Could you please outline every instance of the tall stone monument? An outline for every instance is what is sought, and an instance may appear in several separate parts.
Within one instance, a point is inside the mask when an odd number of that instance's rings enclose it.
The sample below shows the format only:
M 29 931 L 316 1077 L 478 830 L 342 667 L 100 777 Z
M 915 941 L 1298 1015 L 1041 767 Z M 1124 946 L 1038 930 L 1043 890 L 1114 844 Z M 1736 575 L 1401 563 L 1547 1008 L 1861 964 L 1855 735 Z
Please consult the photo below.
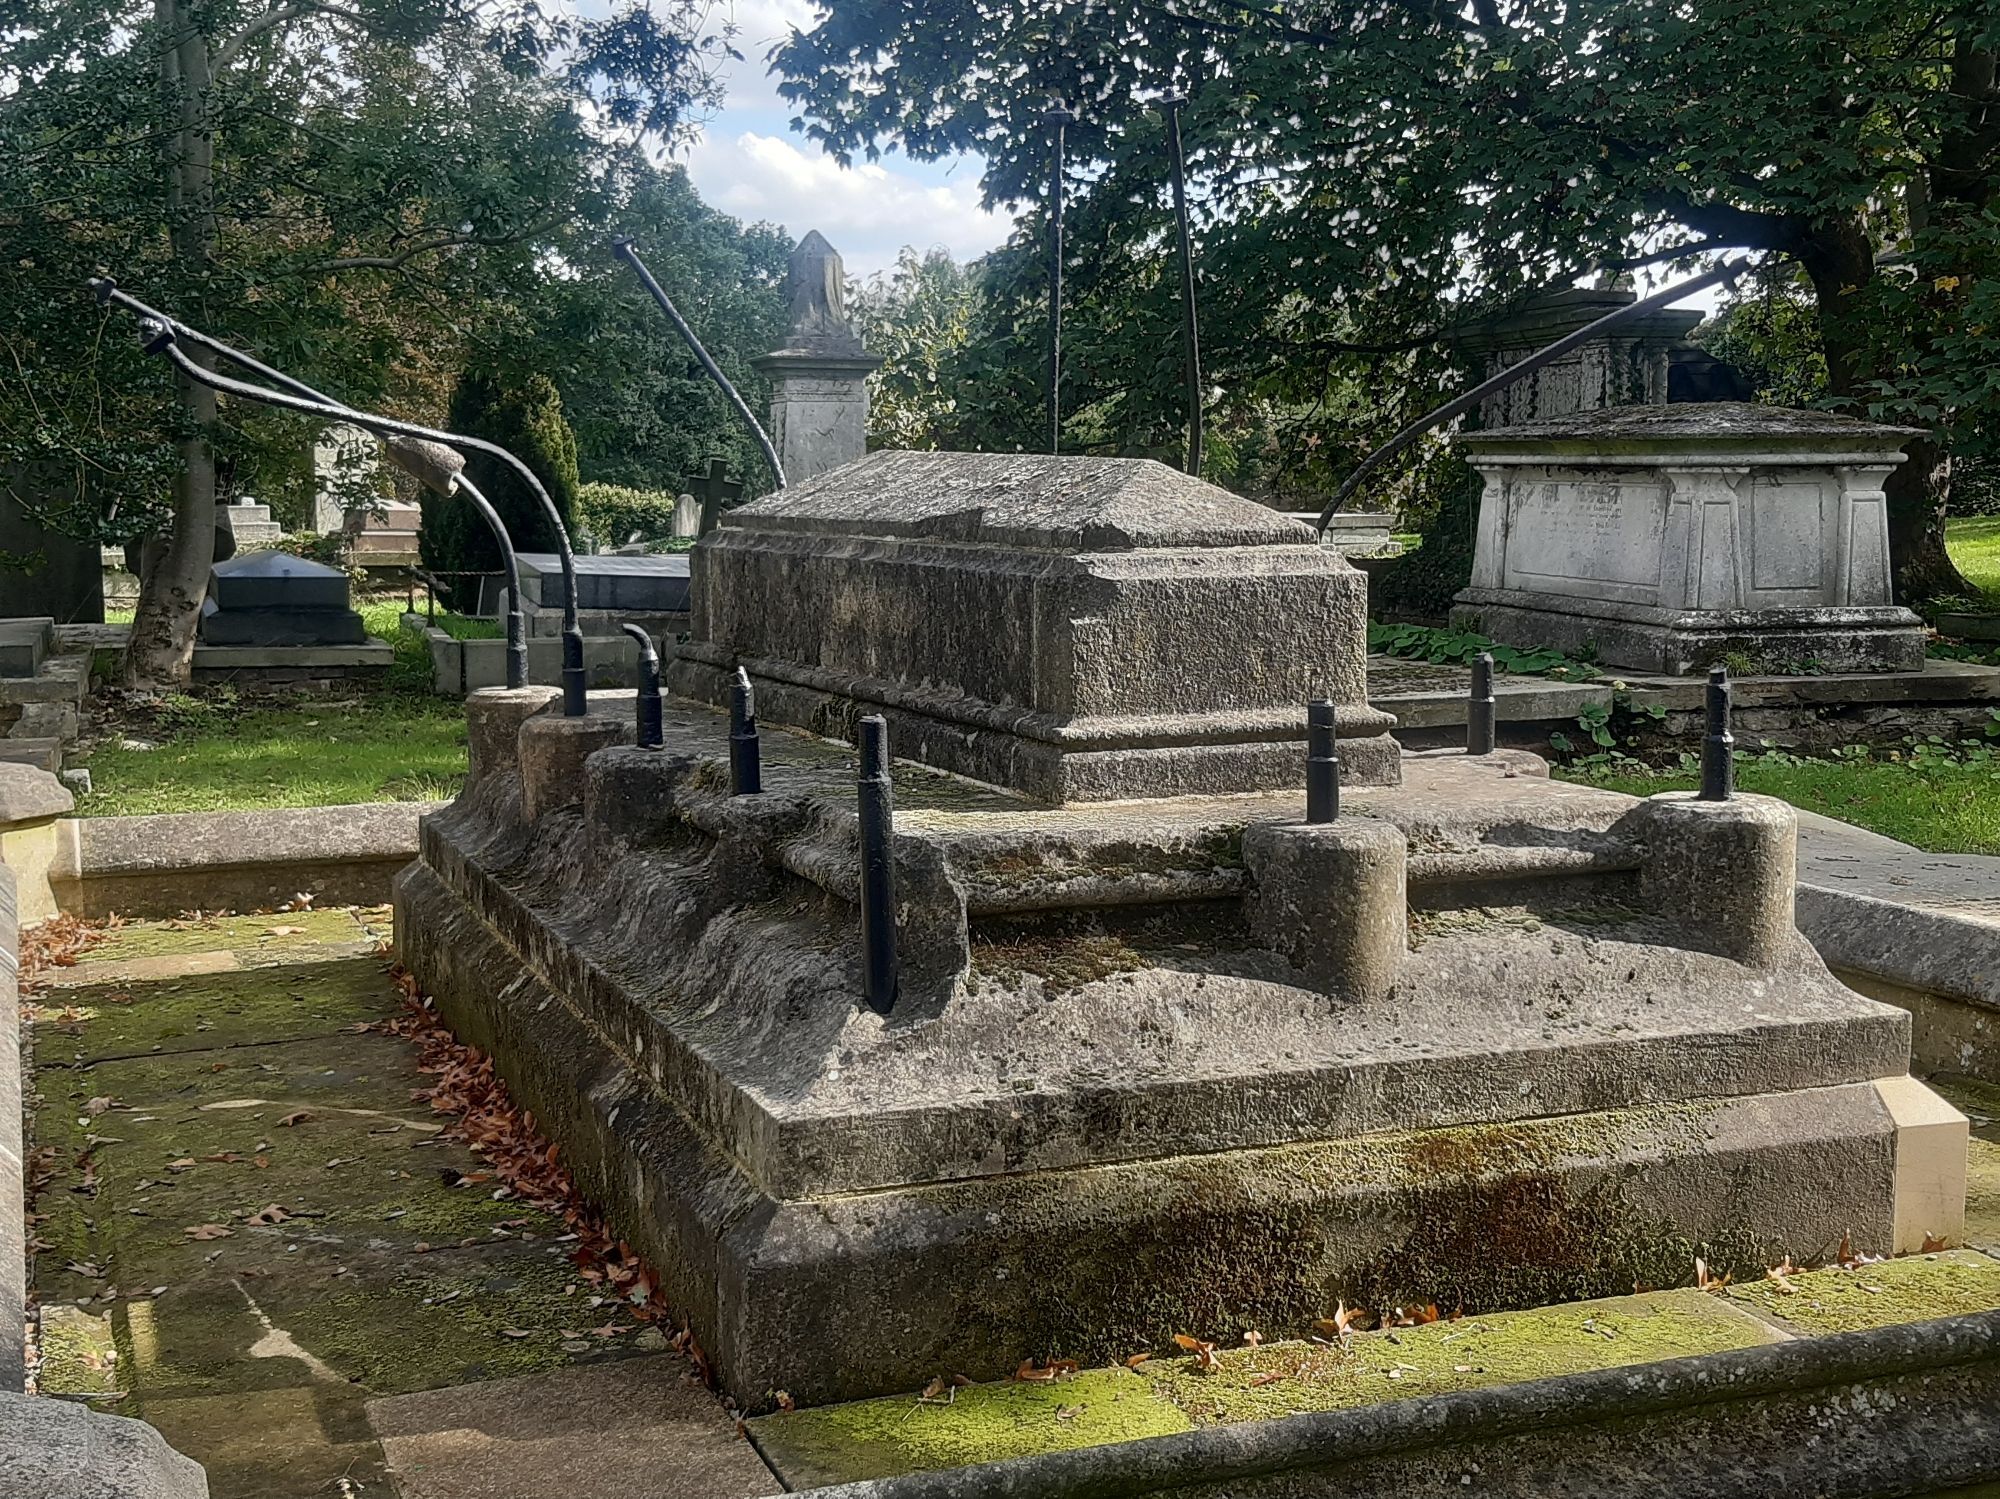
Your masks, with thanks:
M 866 352 L 848 320 L 844 306 L 844 267 L 838 252 L 815 230 L 802 239 L 791 255 L 788 280 L 791 322 L 784 346 L 751 362 L 772 381 L 770 432 L 788 482 L 795 484 L 865 455 L 869 404 L 865 379 L 883 361 Z
M 1628 322 L 1485 399 L 1468 426 L 1491 428 L 1617 406 L 1667 404 L 1672 352 L 1702 319 L 1702 313 L 1669 309 Z M 1575 288 L 1541 298 L 1516 313 L 1478 325 L 1455 342 L 1470 362 L 1475 379 L 1486 380 L 1517 364 L 1539 350 L 1634 302 L 1637 294 L 1625 288 Z
M 349 510 L 359 507 L 376 494 L 375 480 L 379 465 L 376 440 L 362 428 L 338 423 L 323 430 L 314 447 L 315 494 L 311 530 L 325 536 L 343 531 Z

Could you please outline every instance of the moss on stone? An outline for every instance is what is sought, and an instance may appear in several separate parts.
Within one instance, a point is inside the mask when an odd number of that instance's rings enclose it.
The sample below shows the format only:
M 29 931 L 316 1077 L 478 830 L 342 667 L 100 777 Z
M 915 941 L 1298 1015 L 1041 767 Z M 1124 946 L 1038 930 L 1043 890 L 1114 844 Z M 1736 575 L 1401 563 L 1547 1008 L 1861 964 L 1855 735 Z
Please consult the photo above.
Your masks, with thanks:
M 74 1306 L 57 1304 L 44 1306 L 39 1315 L 39 1361 L 36 1380 L 41 1393 L 51 1395 L 102 1394 L 120 1389 L 117 1351 L 109 1317 Z
M 44 1066 L 147 1054 L 254 1045 L 329 1032 L 394 1013 L 401 1001 L 379 962 L 366 957 L 331 962 L 282 964 L 165 980 L 84 985 L 59 992 L 61 1009 L 38 1025 L 39 1059 Z
M 1813 1334 L 1844 1332 L 2000 1309 L 2000 1262 L 1976 1251 L 1958 1250 L 1862 1265 L 1854 1269 L 1830 1268 L 1789 1276 L 1790 1292 L 1766 1278 L 1731 1287 L 1727 1294 L 1803 1332 Z
M 1626 1297 L 1356 1334 L 1345 1340 L 1283 1343 L 1219 1353 L 1217 1372 L 1202 1374 L 1194 1358 L 1157 1359 L 1139 1367 L 1158 1392 L 1200 1423 L 1261 1420 L 1689 1356 L 1775 1341 L 1778 1336 L 1755 1318 L 1711 1295 L 1686 1291 Z
M 78 967 L 141 958 L 226 950 L 258 954 L 365 940 L 369 935 L 352 908 L 337 909 L 257 915 L 217 916 L 167 921 L 126 922 L 111 930 L 104 940 L 90 947 L 79 958 Z
M 1009 1381 L 958 1388 L 951 1400 L 919 1401 L 913 1394 L 766 1416 L 750 1423 L 754 1439 L 791 1488 L 839 1483 L 1128 1441 L 1187 1430 L 1192 1423 L 1172 1404 L 1155 1396 L 1148 1382 L 1123 1369 L 1101 1369 L 1047 1382 Z
M 1964 1076 L 1946 1076 L 1927 1079 L 1935 1090 L 1969 1117 L 1971 1128 L 1965 1213 L 1965 1242 L 1981 1248 L 2000 1249 L 2000 1085 Z

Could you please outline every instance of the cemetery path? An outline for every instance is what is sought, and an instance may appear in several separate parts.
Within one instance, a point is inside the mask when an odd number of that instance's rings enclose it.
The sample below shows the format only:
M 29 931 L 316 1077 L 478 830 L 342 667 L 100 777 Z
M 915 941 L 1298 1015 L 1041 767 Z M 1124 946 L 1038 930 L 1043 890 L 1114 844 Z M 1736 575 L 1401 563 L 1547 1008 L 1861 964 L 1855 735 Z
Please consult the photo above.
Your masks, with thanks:
M 31 1002 L 33 1287 L 43 1310 L 39 1390 L 148 1420 L 207 1469 L 213 1499 L 513 1499 L 768 1494 L 780 1488 L 721 1404 L 694 1379 L 689 1362 L 572 1258 L 577 1246 L 562 1217 L 514 1198 L 429 1104 L 415 1046 L 381 1028 L 403 1004 L 381 953 L 389 912 L 376 908 L 121 925 L 53 976 Z

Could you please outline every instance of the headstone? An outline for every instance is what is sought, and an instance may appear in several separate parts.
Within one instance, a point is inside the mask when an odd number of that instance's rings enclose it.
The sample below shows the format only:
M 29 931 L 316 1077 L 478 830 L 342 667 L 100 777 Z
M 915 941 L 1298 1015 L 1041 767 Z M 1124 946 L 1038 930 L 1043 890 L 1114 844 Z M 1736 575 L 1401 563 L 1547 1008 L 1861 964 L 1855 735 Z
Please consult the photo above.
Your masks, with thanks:
M 816 230 L 805 235 L 791 255 L 788 279 L 791 323 L 784 346 L 751 362 L 771 380 L 770 432 L 788 483 L 797 484 L 865 455 L 869 404 L 866 379 L 883 361 L 865 351 L 844 310 L 844 268 L 840 256 Z
M 686 480 L 698 510 L 697 534 L 706 534 L 714 528 L 725 506 L 739 498 L 743 492 L 744 485 L 727 477 L 726 464 L 722 459 L 710 460 L 706 474 Z
M 45 616 L 38 618 L 0 618 L 0 677 L 31 678 L 37 674 L 53 642 L 54 619 Z
M 336 534 L 345 528 L 349 511 L 365 506 L 377 497 L 379 460 L 377 439 L 359 427 L 338 423 L 323 430 L 314 447 L 315 497 L 311 529 L 320 534 Z
M 1485 399 L 1467 425 L 1490 428 L 1617 406 L 1667 403 L 1672 352 L 1701 320 L 1702 313 L 1666 310 L 1628 322 Z M 1473 361 L 1476 379 L 1491 378 L 1552 343 L 1637 300 L 1637 293 L 1626 288 L 1575 288 L 1544 297 L 1519 312 L 1478 326 L 1457 338 L 1455 346 Z
M 688 608 L 690 567 L 687 553 L 632 556 L 617 554 L 575 558 L 579 610 L 652 614 L 684 613 Z M 517 558 L 521 573 L 524 609 L 560 611 L 566 602 L 567 590 L 558 555 L 526 552 Z
M 700 534 L 701 508 L 693 495 L 685 493 L 678 496 L 671 520 L 670 535 L 677 539 L 692 538 Z
M 1247 792 L 1297 783 L 1308 700 L 1324 696 L 1338 702 L 1346 773 L 1352 784 L 1394 783 L 1399 773 L 1391 717 L 1365 704 L 1366 579 L 1307 528 L 1275 511 L 1148 460 L 885 451 L 734 510 L 694 550 L 692 635 L 670 667 L 675 692 L 722 704 L 739 663 L 749 668 L 763 718 L 831 733 L 861 712 L 889 715 L 899 755 L 1059 804 L 1150 795 Z
M 40 471 L 31 465 L 0 466 L 0 617 L 50 616 L 62 624 L 103 621 L 102 571 L 99 562 L 100 544 L 94 540 L 81 540 L 49 527 L 21 501 L 21 493 L 29 492 Z M 24 565 L 10 567 L 4 559 L 19 558 Z
M 214 565 L 199 630 L 200 643 L 215 646 L 301 646 L 363 644 L 369 639 L 361 616 L 350 608 L 348 576 L 340 570 L 283 553 L 268 551 L 244 554 Z
M 245 499 L 221 508 L 221 514 L 239 549 L 273 545 L 284 537 L 282 527 L 272 519 L 270 506 Z
M 422 513 L 420 505 L 390 500 L 375 499 L 364 507 L 348 511 L 345 523 L 349 554 L 356 565 L 386 567 L 414 565 L 419 559 L 419 535 Z
M 1729 657 L 1748 657 L 1764 670 L 1915 671 L 1923 665 L 1924 628 L 1916 616 L 1892 603 L 1884 481 L 1917 431 L 1828 414 L 1731 402 L 1619 408 L 1465 433 L 1457 446 L 1483 478 L 1472 582 L 1456 599 L 1452 620 L 1512 645 L 1553 647 L 1615 666 L 1668 673 L 1694 672 Z

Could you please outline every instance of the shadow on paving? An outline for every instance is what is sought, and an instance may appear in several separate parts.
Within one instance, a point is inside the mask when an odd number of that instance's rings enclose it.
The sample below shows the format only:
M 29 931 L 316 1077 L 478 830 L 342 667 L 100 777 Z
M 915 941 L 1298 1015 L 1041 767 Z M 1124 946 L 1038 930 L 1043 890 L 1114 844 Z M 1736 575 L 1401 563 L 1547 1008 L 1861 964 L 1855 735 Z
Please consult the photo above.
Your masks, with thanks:
M 376 948 L 387 932 L 387 911 L 340 911 L 124 925 L 58 977 L 33 1010 L 37 1210 L 34 1289 L 43 1309 L 42 1393 L 88 1397 L 95 1409 L 143 1417 L 207 1469 L 213 1499 L 402 1495 L 404 1499 L 693 1492 L 662 1458 L 675 1447 L 704 1454 L 705 1493 L 755 1495 L 777 1487 L 709 1394 L 689 1384 L 685 1362 L 577 1275 L 561 1220 L 509 1198 L 418 1095 L 427 1085 L 404 1041 L 368 1030 L 401 1002 Z M 628 1428 L 648 1432 L 649 1461 L 620 1453 L 603 1422 L 622 1397 Z M 603 1366 L 649 1354 L 620 1375 L 615 1397 Z

